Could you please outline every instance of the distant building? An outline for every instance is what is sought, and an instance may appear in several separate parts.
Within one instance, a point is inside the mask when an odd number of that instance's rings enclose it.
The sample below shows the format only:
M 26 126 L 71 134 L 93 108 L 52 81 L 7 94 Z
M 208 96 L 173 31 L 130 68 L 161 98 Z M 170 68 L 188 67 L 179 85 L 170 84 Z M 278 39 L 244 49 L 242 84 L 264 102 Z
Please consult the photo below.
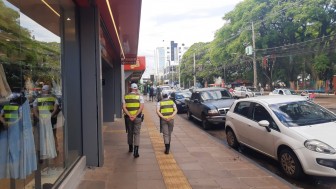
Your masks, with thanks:
M 163 83 L 164 80 L 169 80 L 169 84 L 172 85 L 178 83 L 179 79 L 179 70 L 178 68 L 183 55 L 188 49 L 183 43 L 180 46 L 179 44 L 174 42 L 175 41 L 170 41 L 170 43 L 161 47 L 157 47 L 155 51 L 155 65 L 156 69 L 155 78 L 158 83 Z

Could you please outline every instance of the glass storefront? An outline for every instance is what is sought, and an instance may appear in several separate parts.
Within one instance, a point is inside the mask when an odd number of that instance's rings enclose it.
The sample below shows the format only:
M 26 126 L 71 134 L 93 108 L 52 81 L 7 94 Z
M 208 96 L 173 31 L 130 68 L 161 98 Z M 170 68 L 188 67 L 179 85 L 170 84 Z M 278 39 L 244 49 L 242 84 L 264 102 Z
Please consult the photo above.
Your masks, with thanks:
M 23 0 L 0 0 L 0 107 L 1 111 L 0 122 L 0 185 L 2 189 L 37 188 L 50 188 L 69 165 L 77 159 L 73 157 L 69 159 L 66 145 L 66 126 L 62 108 L 63 104 L 62 85 L 62 45 L 61 41 L 62 10 L 59 1 L 49 1 L 53 4 L 48 4 L 47 1 Z

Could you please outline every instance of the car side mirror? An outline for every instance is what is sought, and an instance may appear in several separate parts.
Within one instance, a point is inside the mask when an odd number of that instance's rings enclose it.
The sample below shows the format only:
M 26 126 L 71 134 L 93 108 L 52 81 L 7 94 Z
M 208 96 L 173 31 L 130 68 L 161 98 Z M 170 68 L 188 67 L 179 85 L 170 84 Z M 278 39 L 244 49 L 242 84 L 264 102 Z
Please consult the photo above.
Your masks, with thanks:
M 265 127 L 265 129 L 269 132 L 271 132 L 271 129 L 269 127 L 270 123 L 266 120 L 262 120 L 258 122 L 259 126 Z

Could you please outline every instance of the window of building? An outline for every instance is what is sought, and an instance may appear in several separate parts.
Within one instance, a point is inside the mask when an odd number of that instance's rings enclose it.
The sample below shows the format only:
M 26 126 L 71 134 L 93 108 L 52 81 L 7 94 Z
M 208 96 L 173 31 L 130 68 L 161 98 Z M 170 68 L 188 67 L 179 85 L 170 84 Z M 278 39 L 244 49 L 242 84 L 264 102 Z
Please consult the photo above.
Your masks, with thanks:
M 53 185 L 65 169 L 66 156 L 64 138 L 65 134 L 64 116 L 62 111 L 63 99 L 62 91 L 61 46 L 61 10 L 59 0 L 49 4 L 47 2 L 28 0 L 0 0 L 0 107 L 1 111 L 0 126 L 0 185 L 2 189 L 31 188 L 45 188 Z

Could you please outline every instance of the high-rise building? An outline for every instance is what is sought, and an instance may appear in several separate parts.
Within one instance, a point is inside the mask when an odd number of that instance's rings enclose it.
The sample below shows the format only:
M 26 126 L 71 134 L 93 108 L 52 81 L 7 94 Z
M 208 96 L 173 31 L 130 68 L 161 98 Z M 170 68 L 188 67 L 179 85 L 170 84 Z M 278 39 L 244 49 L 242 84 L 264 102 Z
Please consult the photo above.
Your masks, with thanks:
M 160 84 L 168 84 L 174 86 L 178 84 L 179 82 L 179 68 L 180 62 L 184 53 L 187 51 L 188 47 L 186 47 L 182 42 L 181 46 L 173 41 L 169 41 L 171 42 L 167 45 L 163 45 L 162 47 L 157 47 L 155 51 L 155 55 L 156 79 Z

